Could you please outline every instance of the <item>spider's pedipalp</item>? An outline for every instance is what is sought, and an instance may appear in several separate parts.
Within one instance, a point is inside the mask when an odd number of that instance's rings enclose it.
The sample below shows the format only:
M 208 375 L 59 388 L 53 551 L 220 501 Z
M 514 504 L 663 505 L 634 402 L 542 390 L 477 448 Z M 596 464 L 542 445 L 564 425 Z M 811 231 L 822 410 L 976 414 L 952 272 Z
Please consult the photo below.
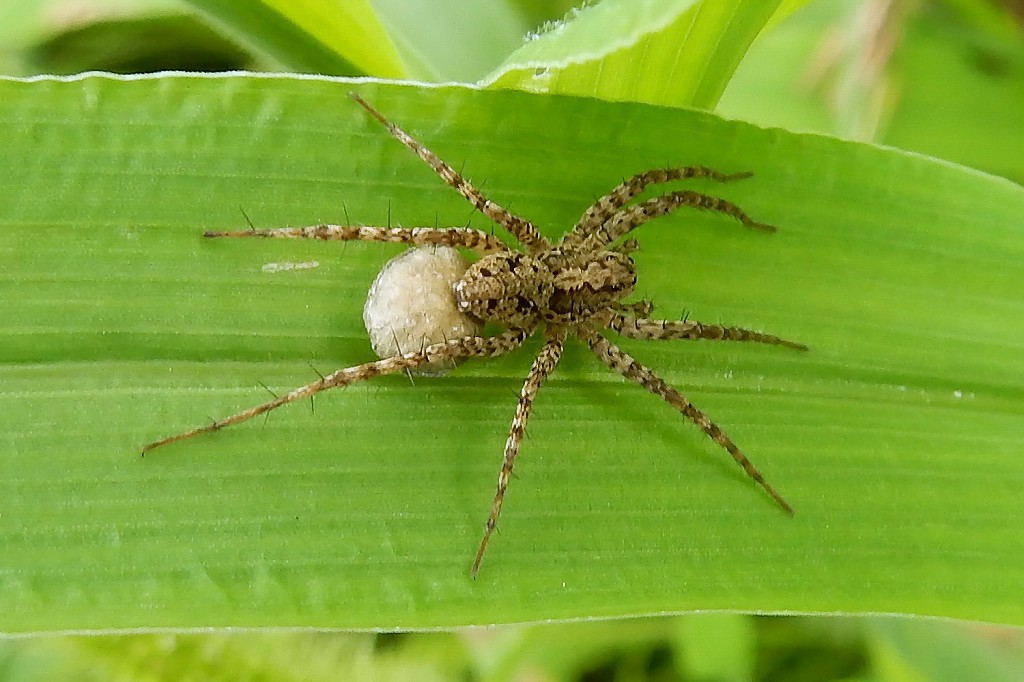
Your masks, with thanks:
M 625 337 L 644 340 L 698 339 L 752 342 L 781 346 L 804 351 L 808 350 L 806 345 L 782 339 L 776 336 L 741 328 L 707 324 L 695 321 L 653 320 L 619 313 L 615 313 L 608 321 L 602 320 L 606 327 Z
M 720 182 L 727 182 L 749 178 L 753 173 L 745 172 L 725 174 L 703 166 L 687 166 L 659 169 L 654 169 L 639 173 L 626 180 L 595 201 L 579 219 L 570 233 L 563 241 L 563 245 L 567 247 L 577 246 L 586 240 L 617 211 L 651 185 L 692 178 L 707 178 Z
M 256 229 L 237 231 L 207 231 L 202 234 L 207 238 L 258 238 L 311 239 L 323 241 L 367 241 L 401 243 L 413 246 L 435 246 L 440 245 L 472 249 L 482 255 L 509 250 L 502 242 L 488 232 L 466 227 L 415 227 L 409 228 L 321 224 L 312 226 L 289 228 Z
M 561 332 L 546 341 L 534 362 L 522 388 L 514 417 L 511 424 L 505 447 L 496 490 L 490 513 L 485 525 L 485 531 L 470 570 L 470 576 L 474 578 L 477 574 L 490 537 L 494 530 L 500 513 L 503 500 L 524 433 L 533 402 L 543 381 L 555 368 L 561 356 L 566 333 Z
M 358 95 L 351 92 L 352 98 L 388 129 L 392 136 L 412 151 L 431 167 L 437 175 L 466 199 L 478 210 L 490 219 L 504 228 L 531 251 L 541 251 L 551 246 L 548 240 L 544 238 L 528 220 L 512 213 L 498 204 L 488 199 L 468 181 L 450 166 L 400 128 L 386 119 L 383 115 Z
M 293 390 L 275 399 L 197 428 L 149 443 L 142 448 L 143 454 L 159 447 L 205 433 L 210 433 L 270 411 L 283 405 L 334 387 L 346 385 L 430 363 L 437 363 L 456 358 L 481 357 L 496 357 L 517 348 L 529 336 L 526 330 L 508 330 L 494 337 L 467 337 L 429 346 L 422 350 L 338 370 L 316 381 Z
M 705 434 L 726 450 L 743 470 L 771 496 L 781 508 L 789 514 L 793 514 L 793 509 L 771 485 L 767 483 L 763 476 L 728 436 L 712 421 L 683 395 L 669 385 L 655 373 L 594 331 L 587 329 L 580 329 L 580 335 L 588 345 L 596 357 L 613 370 L 655 395 L 660 397 L 703 430 Z

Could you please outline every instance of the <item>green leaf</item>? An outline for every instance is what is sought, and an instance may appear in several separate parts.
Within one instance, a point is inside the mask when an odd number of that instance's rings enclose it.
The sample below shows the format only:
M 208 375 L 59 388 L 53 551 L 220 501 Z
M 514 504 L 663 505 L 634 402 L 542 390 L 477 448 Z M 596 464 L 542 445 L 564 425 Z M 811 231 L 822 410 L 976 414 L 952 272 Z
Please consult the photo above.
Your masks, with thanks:
M 878 142 L 955 161 L 1024 183 L 1024 142 L 1021 138 L 1020 112 L 1024 106 L 1024 40 L 987 34 L 958 17 L 935 11 L 912 12 L 897 26 L 902 37 L 890 61 L 882 67 L 877 63 L 878 40 L 865 40 L 863 24 L 851 22 L 849 14 L 858 7 L 814 2 L 765 35 L 736 72 L 716 111 L 723 115 L 791 129 L 849 136 L 858 131 L 877 131 Z M 816 88 L 809 88 L 813 73 L 822 77 Z
M 175 0 L 107 0 L 89 7 L 89 11 L 83 13 L 69 12 L 66 5 L 62 5 L 61 0 L 9 0 L 0 5 L 0 52 L 29 49 L 41 42 L 52 39 L 56 34 L 81 27 L 91 22 L 140 19 L 146 17 L 175 15 L 181 12 L 180 4 Z
M 1012 4 L 998 4 L 980 3 L 973 0 L 938 0 L 936 4 L 944 6 L 951 12 L 956 15 L 956 19 L 985 34 L 989 37 L 1000 42 L 1006 40 L 1019 42 L 1024 35 L 1024 30 L 1019 20 L 1019 13 L 1015 14 Z
M 292 69 L 338 75 L 364 74 L 384 78 L 414 78 L 438 81 L 473 81 L 490 71 L 518 46 L 525 29 L 521 15 L 504 0 L 480 0 L 470 3 L 453 0 L 434 0 L 429 3 L 410 3 L 399 0 L 364 0 L 342 3 L 325 0 L 268 0 L 244 5 L 224 0 L 191 0 L 192 4 L 211 17 L 229 33 Z
M 781 0 L 726 0 L 706 3 L 699 0 L 607 0 L 574 13 L 572 19 L 552 26 L 512 54 L 501 68 L 483 80 L 486 85 L 497 88 L 517 88 L 531 91 L 591 96 L 611 100 L 623 100 L 713 109 L 751 42 L 775 14 Z M 783 11 L 788 13 L 795 3 L 787 2 Z
M 675 650 L 682 679 L 711 680 L 735 680 L 754 679 L 755 650 L 757 643 L 754 623 L 752 616 L 733 613 L 695 613 L 675 621 Z
M 1009 682 L 1020 679 L 1023 661 L 1019 646 L 1005 646 L 1017 633 L 1007 632 L 1001 636 L 995 629 L 968 623 L 948 623 L 912 619 L 876 618 L 863 620 L 867 635 L 869 655 L 878 678 L 895 682 L 958 682 L 962 680 L 984 680 L 992 682 Z
M 411 75 L 422 80 L 445 82 L 455 81 L 468 82 L 476 81 L 498 66 L 522 41 L 526 26 L 520 13 L 510 6 L 510 0 L 435 0 L 412 3 L 402 0 L 374 0 L 374 6 L 401 54 Z
M 0 547 L 0 611 L 6 632 L 152 627 L 269 626 L 400 628 L 707 610 L 910 613 L 1024 624 L 1024 457 L 1024 303 L 1024 190 L 1013 183 L 899 151 L 756 127 L 692 111 L 527 94 L 281 77 L 235 76 L 0 80 L 4 160 L 0 167 Z M 796 508 L 795 518 L 783 515 L 722 450 L 660 401 L 606 371 L 576 342 L 540 394 L 496 536 L 476 582 L 466 575 L 491 498 L 509 418 L 538 341 L 499 361 L 470 362 L 440 380 L 389 377 L 318 395 L 314 413 L 305 405 L 139 457 L 140 444 L 265 400 L 261 382 L 277 392 L 308 382 L 324 371 L 373 359 L 359 319 L 365 289 L 394 246 L 201 239 L 202 230 L 245 226 L 239 207 L 260 227 L 338 222 L 416 225 L 487 223 L 346 96 L 353 89 L 503 202 L 557 238 L 597 196 L 629 174 L 668 163 L 754 171 L 754 178 L 724 186 L 693 182 L 779 227 L 777 235 L 755 234 L 720 216 L 685 211 L 639 229 L 638 294 L 655 300 L 662 314 L 756 328 L 808 343 L 810 353 L 730 342 L 622 342 L 623 347 L 675 384 L 727 431 Z M 283 271 L 267 264 L 319 264 Z
M 230 0 L 189 0 L 189 2 L 228 33 L 258 52 L 274 59 L 286 67 L 294 70 L 317 73 L 350 75 L 359 72 L 385 78 L 399 78 L 408 75 L 396 50 L 368 0 L 347 0 L 343 3 L 330 0 L 259 0 L 254 2 L 240 3 Z

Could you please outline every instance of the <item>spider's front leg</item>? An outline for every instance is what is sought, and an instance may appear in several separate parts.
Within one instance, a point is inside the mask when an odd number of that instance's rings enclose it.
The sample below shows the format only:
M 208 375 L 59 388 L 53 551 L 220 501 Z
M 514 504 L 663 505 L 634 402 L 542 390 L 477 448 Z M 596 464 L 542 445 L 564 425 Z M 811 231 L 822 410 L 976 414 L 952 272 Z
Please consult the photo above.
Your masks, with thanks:
M 771 496 L 784 511 L 792 515 L 793 509 L 771 485 L 767 483 L 763 476 L 728 436 L 712 421 L 683 395 L 669 385 L 654 372 L 608 341 L 595 331 L 580 327 L 579 334 L 588 345 L 597 358 L 614 371 L 660 397 L 703 430 L 705 434 L 726 450 L 743 470 Z
M 389 121 L 376 109 L 355 93 L 351 93 L 351 97 L 390 132 L 392 136 L 412 151 L 433 169 L 436 174 L 488 218 L 504 228 L 533 253 L 550 248 L 550 242 L 540 234 L 531 222 L 511 212 L 486 197 L 449 165 L 403 130 Z
M 581 250 L 594 251 L 604 248 L 612 242 L 653 219 L 670 213 L 681 207 L 685 206 L 701 210 L 723 213 L 735 219 L 746 227 L 766 232 L 775 232 L 776 228 L 772 225 L 754 220 L 735 204 L 719 198 L 688 190 L 680 190 L 661 195 L 617 211 L 607 221 L 596 226 L 591 234 L 581 242 Z
M 707 178 L 720 182 L 729 182 L 749 178 L 753 174 L 749 172 L 741 172 L 730 174 L 725 174 L 703 166 L 686 166 L 673 168 L 655 169 L 639 173 L 626 180 L 601 197 L 585 211 L 563 242 L 564 246 L 579 246 L 593 236 L 598 228 L 605 223 L 620 209 L 651 185 L 692 178 Z
M 205 433 L 210 433 L 270 411 L 285 404 L 313 395 L 321 391 L 358 382 L 378 376 L 399 372 L 425 364 L 472 357 L 494 357 L 505 354 L 518 347 L 528 337 L 528 332 L 523 330 L 508 330 L 494 337 L 466 337 L 428 346 L 422 350 L 338 370 L 319 380 L 293 390 L 272 400 L 203 426 L 149 443 L 142 448 L 142 455 L 159 447 Z
M 523 386 L 507 439 L 495 494 L 490 513 L 485 525 L 485 531 L 470 570 L 470 577 L 476 577 L 490 538 L 496 526 L 505 494 L 524 433 L 533 402 L 542 383 L 556 367 L 562 352 L 566 332 L 562 331 L 547 340 L 534 362 Z
M 369 241 L 399 243 L 415 246 L 443 246 L 469 248 L 483 255 L 508 250 L 506 246 L 492 234 L 468 227 L 451 227 L 441 228 L 419 227 L 407 228 L 397 227 L 353 226 L 322 224 L 308 227 L 257 229 L 232 231 L 206 231 L 203 236 L 209 238 L 258 238 L 313 239 L 323 241 Z

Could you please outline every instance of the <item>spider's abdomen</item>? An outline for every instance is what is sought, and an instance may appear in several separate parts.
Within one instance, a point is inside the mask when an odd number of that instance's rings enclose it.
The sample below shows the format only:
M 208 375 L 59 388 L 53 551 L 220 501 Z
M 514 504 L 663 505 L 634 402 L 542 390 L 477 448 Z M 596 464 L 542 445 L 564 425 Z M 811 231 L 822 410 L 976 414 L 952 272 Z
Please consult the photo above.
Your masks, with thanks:
M 510 328 L 525 328 L 535 323 L 540 316 L 552 291 L 551 274 L 537 258 L 515 252 L 501 252 L 487 256 L 471 266 L 463 277 L 455 286 L 455 297 L 459 309 L 483 321 L 491 321 Z
M 554 258 L 550 269 L 553 287 L 543 318 L 547 321 L 568 324 L 580 322 L 603 310 L 610 305 L 632 294 L 636 282 L 635 267 L 632 259 L 622 253 L 610 251 L 600 251 L 591 258 L 580 263 L 563 265 Z

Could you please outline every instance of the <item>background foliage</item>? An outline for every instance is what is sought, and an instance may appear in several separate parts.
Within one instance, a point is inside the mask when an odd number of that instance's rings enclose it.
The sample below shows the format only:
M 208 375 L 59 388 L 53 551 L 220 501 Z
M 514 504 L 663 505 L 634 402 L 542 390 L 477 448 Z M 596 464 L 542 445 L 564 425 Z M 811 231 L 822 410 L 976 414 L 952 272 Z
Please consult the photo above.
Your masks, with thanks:
M 724 392 L 720 400 L 704 398 L 740 423 L 757 425 L 745 442 L 776 464 L 810 516 L 822 520 L 827 509 L 865 508 L 879 515 L 854 519 L 841 532 L 856 547 L 856 534 L 871 528 L 876 538 L 887 537 L 884 524 L 900 517 L 923 543 L 945 544 L 948 551 L 961 538 L 964 550 L 989 552 L 950 569 L 946 553 L 909 568 L 893 558 L 922 555 L 913 548 L 891 546 L 877 561 L 845 567 L 850 575 L 872 570 L 918 581 L 950 570 L 949 584 L 960 587 L 958 596 L 938 591 L 931 603 L 900 602 L 894 589 L 889 607 L 868 607 L 871 593 L 849 592 L 850 605 L 828 611 L 880 610 L 972 616 L 1020 623 L 1011 599 L 986 606 L 975 597 L 1005 591 L 1020 575 L 1021 526 L 997 510 L 1014 508 L 1022 477 L 1016 468 L 1000 469 L 1020 446 L 1020 189 L 954 169 L 939 174 L 927 163 L 901 162 L 891 178 L 856 178 L 877 163 L 894 163 L 886 154 L 807 138 L 803 151 L 833 160 L 804 161 L 800 168 L 815 167 L 817 188 L 833 188 L 842 180 L 847 198 L 857 197 L 856 188 L 881 188 L 907 204 L 889 218 L 901 225 L 901 215 L 920 216 L 945 188 L 907 189 L 915 186 L 914 172 L 945 180 L 966 198 L 945 204 L 986 225 L 983 234 L 953 235 L 958 215 L 935 215 L 934 231 L 919 235 L 938 242 L 895 244 L 880 237 L 891 226 L 861 230 L 853 206 L 818 215 L 815 206 L 828 205 L 829 195 L 805 201 L 803 210 L 756 187 L 735 188 L 735 196 L 770 210 L 787 229 L 767 243 L 751 244 L 749 234 L 705 218 L 687 219 L 687 224 L 708 227 L 686 235 L 685 248 L 698 251 L 685 262 L 696 283 L 677 282 L 671 276 L 675 263 L 657 255 L 679 251 L 668 232 L 652 231 L 642 267 L 659 301 L 694 300 L 694 316 L 738 316 L 774 330 L 781 323 L 822 349 L 815 361 L 737 350 L 725 356 L 689 347 L 681 365 L 679 349 L 659 349 L 647 358 L 676 378 Z M 516 2 L 440 3 L 427 14 L 409 12 L 407 3 L 348 3 L 340 15 L 333 3 L 256 3 L 238 15 L 234 3 L 194 2 L 195 15 L 170 2 L 103 2 L 88 14 L 69 13 L 62 3 L 10 2 L 0 12 L 0 64 L 10 74 L 73 73 L 95 67 L 124 73 L 154 69 L 274 68 L 337 74 L 437 80 L 478 81 L 503 87 L 586 95 L 604 99 L 716 108 L 719 113 L 767 124 L 861 140 L 875 140 L 973 166 L 1018 181 L 1022 179 L 1021 134 L 1017 122 L 1024 101 L 1020 23 L 1014 22 L 1014 5 L 982 2 L 607 2 L 549 29 L 517 50 L 519 34 L 554 16 Z M 114 425 L 121 418 L 157 432 L 196 400 L 196 386 L 220 387 L 206 392 L 197 414 L 221 411 L 228 390 L 244 404 L 255 380 L 286 387 L 308 355 L 330 362 L 359 354 L 360 334 L 349 309 L 341 316 L 330 300 L 359 300 L 352 272 L 372 273 L 384 255 L 352 248 L 335 271 L 319 267 L 312 278 L 277 285 L 270 293 L 264 277 L 225 275 L 267 260 L 264 244 L 218 249 L 207 273 L 202 266 L 204 254 L 186 239 L 196 222 L 238 223 L 218 198 L 226 192 L 202 181 L 189 184 L 196 170 L 217 159 L 189 158 L 204 133 L 215 129 L 197 123 L 209 105 L 199 85 L 192 101 L 192 128 L 200 137 L 172 150 L 156 144 L 149 155 L 136 155 L 146 135 L 123 135 L 138 122 L 101 110 L 94 116 L 114 130 L 105 140 L 130 146 L 123 158 L 167 165 L 165 182 L 154 188 L 132 183 L 132 174 L 160 172 L 159 166 L 117 170 L 115 183 L 82 174 L 88 157 L 80 157 L 69 168 L 93 187 L 108 187 L 91 197 L 85 182 L 70 191 L 41 191 L 39 202 L 48 204 L 49 230 L 16 233 L 9 230 L 28 214 L 8 199 L 4 209 L 7 253 L 18 256 L 6 264 L 10 332 L 5 338 L 5 402 L 22 410 L 8 410 L 8 442 L 20 447 L 44 442 L 46 429 L 64 428 L 64 438 L 98 432 L 67 420 L 54 405 L 104 400 L 106 421 Z M 273 675 L 276 679 L 336 677 L 338 670 L 397 679 L 428 671 L 439 679 L 466 675 L 503 680 L 532 670 L 556 679 L 681 676 L 695 679 L 1014 679 L 1020 640 L 1001 637 L 989 629 L 884 619 L 791 620 L 731 615 L 462 632 L 454 635 L 373 636 L 258 635 L 253 637 L 157 635 L 12 641 L 0 649 L 0 670 L 10 679 L 40 679 L 90 668 L 97 677 L 141 679 L 154 670 L 154 660 L 208 676 L 238 679 L 238 670 Z M 147 547 L 156 566 L 170 547 L 165 529 L 183 500 L 197 517 L 199 524 L 178 524 L 192 534 L 172 539 L 202 544 L 218 536 L 216 521 L 238 524 L 217 506 L 242 499 L 254 480 L 309 486 L 309 480 L 280 480 L 299 457 L 301 446 L 254 466 L 249 447 L 264 441 L 252 435 L 248 446 L 223 444 L 176 455 L 189 476 L 155 472 L 137 510 L 156 509 L 155 526 L 136 522 L 125 539 L 134 548 Z M 35 465 L 33 479 L 8 478 L 7 505 L 27 501 L 30 518 L 4 514 L 8 540 L 47 525 L 57 530 L 45 542 L 58 541 L 44 561 L 54 565 L 49 596 L 62 608 L 53 609 L 45 602 L 21 606 L 7 629 L 61 629 L 47 614 L 67 614 L 69 604 L 110 625 L 119 621 L 94 607 L 104 602 L 103 592 L 72 596 L 69 567 L 56 568 L 75 544 L 110 529 L 116 543 L 116 515 L 106 525 L 96 522 L 97 506 L 76 507 L 75 501 L 103 500 L 87 493 L 98 482 L 71 460 L 52 461 L 52 470 Z M 788 306 L 750 294 L 752 282 L 777 280 L 782 291 L 800 291 L 792 267 L 812 232 L 800 226 L 826 222 L 842 239 L 818 244 L 808 253 L 819 259 L 830 250 L 834 273 L 846 252 L 882 265 L 887 255 L 904 271 L 900 280 L 867 279 L 858 300 L 843 300 L 839 308 L 856 310 L 867 321 L 909 310 L 919 323 L 933 318 L 937 329 L 895 345 L 917 351 L 902 358 L 904 382 L 894 381 L 893 361 L 899 362 L 884 342 L 856 349 L 842 340 L 851 337 L 852 323 L 827 320 L 828 304 L 857 290 L 850 284 L 817 290 L 818 301 L 796 294 L 800 304 Z M 451 95 L 433 97 L 449 104 L 418 115 L 404 95 L 378 95 L 398 122 L 440 145 L 446 155 L 485 164 L 492 155 L 485 149 L 502 120 L 488 121 L 499 103 L 519 102 L 511 94 L 489 100 Z M 352 188 L 326 190 L 332 180 L 353 176 L 343 165 L 303 171 L 300 163 L 281 168 L 281 149 L 313 151 L 316 137 L 331 128 L 306 116 L 283 118 L 304 121 L 310 142 L 291 148 L 302 132 L 275 142 L 257 125 L 238 128 L 239 137 L 227 145 L 253 152 L 266 146 L 282 195 L 309 196 L 302 182 L 324 193 L 306 208 L 311 220 L 334 218 L 339 195 L 351 205 Z M 392 198 L 399 223 L 445 212 L 436 184 L 373 131 L 376 157 L 357 158 L 365 185 Z M 488 191 L 516 193 L 532 218 L 537 212 L 552 226 L 579 210 L 573 199 L 602 186 L 599 160 L 573 159 L 579 187 L 560 186 L 554 194 L 548 184 L 551 167 L 532 173 L 528 165 L 513 163 L 514 176 L 503 178 L 501 165 L 485 166 Z M 811 543 L 796 555 L 765 562 L 762 547 L 751 556 L 769 579 L 751 582 L 747 570 L 719 584 L 742 585 L 731 603 L 712 587 L 707 608 L 773 609 L 764 588 L 785 577 L 786 567 L 803 577 L 815 572 Z M 5 134 L 41 159 L 75 147 L 68 137 L 35 137 L 46 118 L 41 112 L 58 112 L 61 87 L 41 85 L 27 107 L 10 106 Z M 849 430 L 826 434 L 818 423 L 780 430 L 757 420 L 765 401 L 759 383 L 811 397 L 825 423 L 845 424 Z M 707 524 L 734 524 L 720 500 L 750 505 L 754 500 L 723 468 L 699 466 L 686 479 L 702 480 L 697 498 L 686 503 L 707 512 Z M 464 370 L 454 391 L 487 401 L 487 419 L 503 428 L 505 401 L 489 394 L 498 380 L 513 394 L 519 368 L 515 362 Z M 152 357 L 152 350 L 165 360 L 168 380 L 153 389 L 162 404 L 153 415 L 142 419 L 130 406 L 132 396 L 111 395 L 111 385 L 153 386 L 130 363 Z M 47 292 L 37 275 L 49 255 L 64 249 L 64 284 L 90 291 L 93 305 L 73 301 L 41 310 L 40 303 L 67 296 L 59 290 Z M 763 149 L 724 152 L 699 145 L 700 126 L 716 126 L 685 115 L 673 119 L 696 127 L 687 129 L 688 151 L 717 162 L 742 159 L 745 164 L 769 149 L 770 137 L 760 138 Z M 250 562 L 251 540 L 292 533 L 271 510 L 221 551 Z M 595 401 L 578 398 L 579 386 L 554 384 L 560 423 L 586 423 L 590 432 Z M 145 96 L 154 105 L 142 122 L 175 113 L 178 122 L 164 121 L 161 130 L 189 130 L 189 99 L 170 80 L 163 92 L 179 109 L 161 109 L 160 90 Z M 303 221 L 293 202 L 255 193 L 243 199 L 247 210 L 258 210 L 262 223 L 285 224 Z M 610 410 L 603 427 L 606 437 L 633 444 L 639 426 L 662 422 L 663 413 L 630 409 L 627 433 L 622 433 L 621 413 Z M 878 385 L 919 391 L 866 413 L 864 422 L 843 417 L 837 396 L 860 406 L 878 401 Z M 855 451 L 841 447 L 851 433 L 867 439 L 875 460 L 881 455 L 888 466 L 874 474 L 881 487 L 856 487 L 858 478 L 873 480 L 868 461 L 849 459 Z M 349 112 L 335 134 L 339 156 L 367 146 L 365 125 Z M 122 468 L 120 435 L 111 427 L 108 442 L 93 445 L 108 453 L 121 485 L 140 486 L 137 471 Z M 728 253 L 734 288 L 722 287 L 711 296 L 703 282 L 720 274 L 702 253 Z M 321 422 L 329 405 L 317 409 L 316 422 L 281 428 L 275 420 L 270 436 L 293 441 L 311 429 L 334 438 Z M 64 236 L 114 214 L 139 232 L 102 231 L 69 242 Z M 116 273 L 98 275 L 126 238 L 142 238 L 144 250 L 162 262 L 133 260 L 136 249 L 122 250 Z M 859 366 L 847 366 L 847 383 L 838 391 L 827 348 L 849 359 L 867 351 Z M 300 534 L 291 549 L 315 552 L 331 515 L 317 513 L 324 521 Z M 757 536 L 785 534 L 770 514 L 745 510 L 738 518 L 754 534 L 759 522 L 770 528 Z M 756 168 L 775 187 L 807 180 L 786 165 Z M 55 320 L 53 342 L 63 349 L 59 366 L 38 343 L 43 319 Z M 415 464 L 396 460 L 391 478 L 396 490 L 413 490 Z M 420 428 L 436 432 L 438 452 L 463 437 L 432 417 Z M 197 595 L 209 594 L 201 581 L 217 577 L 182 574 L 148 589 L 193 584 Z M 361 402 L 381 393 L 394 409 L 413 410 L 420 396 L 405 402 L 394 396 L 405 391 L 371 388 Z M 559 504 L 565 484 L 544 480 L 550 491 L 537 499 L 538 508 Z M 571 132 L 549 124 L 542 153 L 565 143 Z M 353 414 L 357 432 L 386 433 L 372 427 L 373 406 Z M 567 367 L 576 382 L 592 383 L 597 375 L 579 359 Z M 558 436 L 540 420 L 530 446 L 537 451 Z M 303 471 L 327 483 L 338 470 L 326 460 Z M 457 579 L 461 543 L 438 550 Z M 302 261 L 321 257 L 306 247 L 279 252 L 280 257 Z M 260 287 L 261 305 L 238 311 L 237 300 Z M 944 493 L 968 485 L 944 524 L 936 521 L 951 509 Z M 77 386 L 71 393 L 50 387 L 71 369 Z M 611 404 L 633 394 L 592 385 Z M 781 136 L 779 153 L 788 160 L 802 147 Z M 491 461 L 475 463 L 467 471 L 491 480 Z M 811 434 L 832 462 L 812 462 Z M 956 322 L 942 332 L 943 302 L 956 311 Z M 20 593 L 46 596 L 46 580 L 37 573 L 32 589 Z M 915 370 L 956 359 L 958 364 L 927 373 L 928 382 Z M 83 513 L 93 522 L 77 528 L 59 520 Z M 987 273 L 962 267 L 965 258 L 996 267 Z M 959 442 L 973 442 L 974 455 L 968 471 Z M 648 113 L 630 113 L 634 121 L 653 125 L 660 117 Z M 430 135 L 429 121 L 440 117 L 452 127 Z M 7 560 L 7 594 L 20 594 Z M 793 604 L 797 589 L 780 591 L 778 603 Z M 455 514 L 469 539 L 476 521 Z M 758 377 L 756 384 L 734 385 L 734 374 Z M 370 496 L 339 502 L 342 508 L 369 504 Z M 665 505 L 693 515 L 695 509 L 668 498 Z M 272 122 L 289 109 L 263 110 L 264 121 Z M 181 207 L 183 195 L 198 205 L 196 217 Z M 160 317 L 138 313 L 159 299 Z M 251 363 L 250 378 L 238 378 L 239 361 Z M 250 341 L 237 343 L 218 330 L 227 328 Z M 524 556 L 508 553 L 502 559 L 509 569 Z M 692 609 L 706 584 L 688 591 Z M 648 471 L 642 485 L 651 490 L 658 471 Z M 40 544 L 18 560 L 38 561 Z M 938 654 L 955 647 L 959 655 L 951 663 Z M 388 176 L 401 166 L 402 182 L 389 185 Z M 832 401 L 807 387 L 817 384 L 832 393 Z M 677 443 L 685 429 L 673 429 L 664 439 Z M 810 492 L 818 490 L 820 505 L 807 509 Z M 1001 569 L 988 578 L 978 571 L 984 564 Z M 908 282 L 919 280 L 932 288 L 914 292 Z M 56 525 L 39 524 L 51 506 Z M 863 381 L 871 372 L 886 372 L 885 380 Z M 510 150 L 493 153 L 494 163 L 509 159 Z M 455 483 L 454 494 L 475 487 L 464 481 Z M 622 157 L 602 161 L 609 168 L 622 167 Z M 807 454 L 786 464 L 785 451 Z M 955 285 L 934 286 L 954 272 Z M 310 301 L 296 317 L 294 300 Z M 381 528 L 371 525 L 365 537 L 379 537 Z M 153 288 L 137 290 L 142 273 Z M 447 388 L 433 398 L 452 403 Z M 960 344 L 969 340 L 970 355 L 960 356 Z M 240 478 L 238 462 L 246 461 L 247 479 Z M 117 160 L 117 149 L 104 149 L 106 159 Z M 281 612 L 275 624 L 289 624 L 288 613 Z M 181 487 L 202 486 L 182 498 Z M 214 373 L 178 361 L 199 362 Z M 907 299 L 917 296 L 922 304 L 916 310 Z M 425 521 L 422 532 L 437 528 L 437 523 Z M 666 447 L 666 466 L 677 464 Z M 954 245 L 958 254 L 935 254 Z M 842 601 L 841 583 L 830 592 Z M 819 264 L 818 282 L 830 263 Z M 817 326 L 807 313 L 819 309 Z M 165 276 L 153 282 L 152 267 Z M 771 26 L 754 42 L 765 21 Z M 437 516 L 447 527 L 454 517 Z M 733 558 L 746 549 L 735 543 Z M 452 36 L 487 37 L 456 41 Z M 816 471 L 800 480 L 797 471 Z M 76 333 L 73 350 L 66 335 Z

